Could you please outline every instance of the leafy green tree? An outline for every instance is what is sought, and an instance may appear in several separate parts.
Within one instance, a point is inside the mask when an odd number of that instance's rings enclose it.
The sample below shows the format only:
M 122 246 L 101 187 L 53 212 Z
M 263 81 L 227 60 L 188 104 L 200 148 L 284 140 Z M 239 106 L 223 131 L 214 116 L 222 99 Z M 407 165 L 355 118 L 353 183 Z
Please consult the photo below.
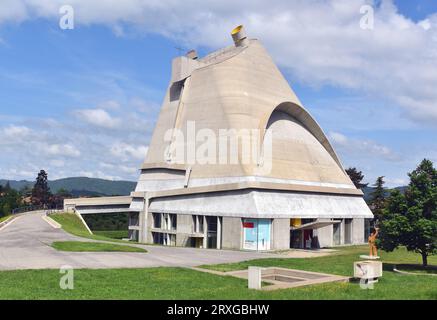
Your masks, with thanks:
M 38 174 L 35 184 L 32 190 L 32 204 L 37 205 L 48 205 L 50 201 L 51 195 L 50 189 L 48 185 L 48 177 L 47 173 L 43 170 L 41 170 Z
M 368 184 L 361 183 L 364 178 L 364 176 L 361 171 L 358 171 L 355 167 L 351 167 L 345 170 L 351 180 L 354 184 L 356 188 L 361 189 L 367 186 Z
M 397 190 L 393 191 L 387 201 L 386 207 L 383 211 L 380 234 L 378 245 L 383 249 L 387 251 L 392 251 L 401 245 L 406 246 L 407 250 L 416 252 L 421 254 L 423 267 L 428 265 L 428 256 L 437 253 L 437 171 L 430 160 L 424 159 L 416 169 L 409 174 L 410 182 L 404 195 Z
M 13 209 L 20 207 L 22 203 L 20 193 L 13 189 L 8 188 L 10 189 L 7 190 L 3 189 L 3 191 L 0 195 L 0 217 L 2 216 L 9 215 Z
M 374 189 L 370 196 L 370 200 L 369 205 L 375 217 L 375 222 L 377 223 L 381 220 L 385 206 L 386 198 L 386 191 L 384 187 L 385 182 L 384 180 L 384 176 L 379 176 L 381 177 L 378 177 L 374 185 L 373 184 Z

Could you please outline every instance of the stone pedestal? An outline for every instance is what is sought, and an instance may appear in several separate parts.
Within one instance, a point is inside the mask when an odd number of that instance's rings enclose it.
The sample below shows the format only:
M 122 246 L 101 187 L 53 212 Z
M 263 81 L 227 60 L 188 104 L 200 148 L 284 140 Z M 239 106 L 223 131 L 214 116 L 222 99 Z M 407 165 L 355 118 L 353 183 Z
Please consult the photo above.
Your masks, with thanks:
M 253 289 L 260 290 L 261 288 L 261 284 L 262 268 L 260 267 L 249 267 L 248 270 L 248 287 L 249 289 Z
M 377 282 L 377 278 L 382 277 L 382 272 L 383 270 L 381 261 L 369 260 L 364 260 L 366 261 L 362 261 L 354 262 L 354 277 L 357 278 L 366 280 L 370 282 Z

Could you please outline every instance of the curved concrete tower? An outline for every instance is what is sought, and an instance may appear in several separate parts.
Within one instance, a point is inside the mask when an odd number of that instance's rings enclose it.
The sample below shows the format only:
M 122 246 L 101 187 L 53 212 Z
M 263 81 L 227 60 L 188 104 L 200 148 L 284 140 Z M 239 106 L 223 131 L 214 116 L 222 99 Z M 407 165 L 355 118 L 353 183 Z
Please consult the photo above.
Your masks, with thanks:
M 364 242 L 364 219 L 373 217 L 364 201 L 362 192 L 355 187 L 344 170 L 338 157 L 323 131 L 299 100 L 259 40 L 246 38 L 243 27 L 239 26 L 232 31 L 233 45 L 200 58 L 192 50 L 188 55 L 175 58 L 172 63 L 172 75 L 136 189 L 132 196 L 131 210 L 138 213 L 138 220 L 132 213 L 134 223 L 130 228 L 140 241 L 172 245 L 263 250 L 310 246 L 315 247 Z

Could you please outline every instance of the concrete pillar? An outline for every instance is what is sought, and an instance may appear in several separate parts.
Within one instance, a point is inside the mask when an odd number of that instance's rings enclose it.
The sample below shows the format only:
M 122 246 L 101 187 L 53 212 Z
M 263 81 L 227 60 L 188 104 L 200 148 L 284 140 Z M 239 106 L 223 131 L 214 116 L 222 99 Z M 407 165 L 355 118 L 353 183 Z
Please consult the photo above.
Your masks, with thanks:
M 143 212 L 140 212 L 139 215 L 139 242 L 144 243 L 148 242 L 147 241 L 147 235 L 148 229 L 147 231 L 148 210 L 149 202 L 147 198 L 145 198 L 144 201 L 144 208 Z
M 220 217 L 217 217 L 217 249 L 221 249 L 221 234 L 222 232 L 221 221 Z
M 203 229 L 204 233 L 203 244 L 203 248 L 207 248 L 207 236 L 208 228 L 206 218 L 206 216 L 202 216 L 201 218 L 203 218 Z

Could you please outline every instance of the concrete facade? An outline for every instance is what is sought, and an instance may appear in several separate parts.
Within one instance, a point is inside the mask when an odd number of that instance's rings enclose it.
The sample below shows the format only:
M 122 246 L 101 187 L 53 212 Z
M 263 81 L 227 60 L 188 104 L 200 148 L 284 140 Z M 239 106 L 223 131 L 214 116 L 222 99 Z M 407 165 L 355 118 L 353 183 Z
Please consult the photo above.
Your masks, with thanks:
M 322 129 L 303 106 L 259 40 L 246 38 L 243 27 L 237 27 L 232 36 L 236 44 L 199 58 L 193 50 L 186 56 L 174 58 L 171 78 L 153 134 L 136 189 L 130 198 L 131 237 L 141 242 L 208 248 L 226 248 L 250 250 L 281 250 L 293 247 L 326 247 L 364 242 L 364 219 L 374 217 L 363 199 L 363 193 L 355 187 L 345 172 L 337 155 Z M 222 131 L 235 132 L 235 161 L 231 161 L 227 143 L 225 154 L 214 144 L 215 151 L 196 152 L 196 135 L 203 130 L 210 136 L 220 137 Z M 256 132 L 249 151 L 243 147 L 244 132 Z M 96 209 L 85 206 L 84 199 L 76 209 L 86 213 Z M 105 212 L 104 198 L 99 201 L 101 214 Z M 248 153 L 253 157 L 252 161 L 244 161 Z M 118 206 L 125 208 L 125 199 Z

